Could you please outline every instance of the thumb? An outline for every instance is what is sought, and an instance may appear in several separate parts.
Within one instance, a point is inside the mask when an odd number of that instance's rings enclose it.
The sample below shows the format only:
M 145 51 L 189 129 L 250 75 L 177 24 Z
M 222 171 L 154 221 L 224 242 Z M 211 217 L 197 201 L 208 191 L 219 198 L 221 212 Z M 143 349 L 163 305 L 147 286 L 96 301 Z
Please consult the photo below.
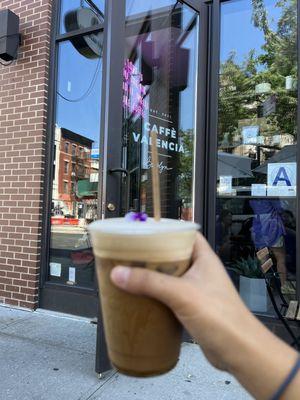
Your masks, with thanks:
M 177 277 L 175 277 L 158 272 L 146 269 L 118 266 L 111 271 L 111 280 L 116 286 L 130 293 L 138 295 L 146 295 L 162 302 L 174 310 L 184 299 L 184 295 L 185 291 L 183 289 L 184 281 Z

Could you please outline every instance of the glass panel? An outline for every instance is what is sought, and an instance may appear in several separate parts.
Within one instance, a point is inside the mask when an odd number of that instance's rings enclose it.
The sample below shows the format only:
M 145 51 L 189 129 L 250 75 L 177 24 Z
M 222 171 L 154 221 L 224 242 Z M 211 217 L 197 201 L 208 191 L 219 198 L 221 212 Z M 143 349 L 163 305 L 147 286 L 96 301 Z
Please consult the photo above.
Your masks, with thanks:
M 63 34 L 67 32 L 75 31 L 82 28 L 88 28 L 100 24 L 104 21 L 104 14 L 105 0 L 61 0 L 61 7 L 60 18 L 59 33 Z
M 154 2 L 147 1 L 131 0 L 127 0 L 126 3 L 126 16 L 130 16 L 134 15 L 136 16 L 140 13 L 147 13 L 150 11 L 154 11 L 156 14 L 160 8 L 168 8 L 168 10 L 176 4 L 173 0 L 157 0 Z
M 158 147 L 161 188 L 162 210 L 163 217 L 187 219 L 192 219 L 193 209 L 193 165 L 195 126 L 195 111 L 197 59 L 198 15 L 188 7 L 176 1 L 131 1 L 126 2 L 127 9 L 123 91 L 123 164 L 130 174 L 125 184 L 123 201 L 124 211 L 129 210 L 144 211 L 152 215 L 151 170 L 152 165 L 151 154 L 150 130 L 156 131 L 158 136 L 156 146 Z
M 271 312 L 265 290 L 265 284 L 253 279 L 261 277 L 257 254 L 258 250 L 267 247 L 272 255 L 279 277 L 282 293 L 291 296 L 295 295 L 296 241 L 296 167 L 297 119 L 297 2 L 293 0 L 275 2 L 271 0 L 259 1 L 239 0 L 223 3 L 221 7 L 221 42 L 218 143 L 216 250 L 231 273 L 239 283 L 241 295 L 252 310 L 265 313 Z M 254 295 L 255 289 L 259 295 Z
M 51 227 L 50 262 L 48 279 L 53 282 L 90 287 L 94 286 L 94 259 L 86 228 L 87 224 L 96 218 L 97 210 L 97 197 L 99 154 L 101 82 L 102 58 L 94 59 L 85 56 L 69 41 L 59 43 L 58 54 L 57 101 L 55 139 L 55 167 L 53 181 Z

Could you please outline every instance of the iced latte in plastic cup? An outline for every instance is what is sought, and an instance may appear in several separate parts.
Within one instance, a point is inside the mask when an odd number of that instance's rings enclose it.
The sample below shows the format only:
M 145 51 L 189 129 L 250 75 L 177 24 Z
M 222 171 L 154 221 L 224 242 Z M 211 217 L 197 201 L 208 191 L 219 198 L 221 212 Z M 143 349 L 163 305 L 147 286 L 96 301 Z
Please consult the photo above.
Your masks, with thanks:
M 109 356 L 112 363 L 118 370 L 126 374 L 137 376 L 149 376 L 167 372 L 175 366 L 179 356 L 182 328 L 169 308 L 157 301 L 143 296 L 131 295 L 117 288 L 110 280 L 111 269 L 115 266 L 122 265 L 145 268 L 180 277 L 190 266 L 192 251 L 198 225 L 194 223 L 168 219 L 162 219 L 157 222 L 150 218 L 145 221 L 129 221 L 124 218 L 115 218 L 96 221 L 89 226 L 96 262 L 97 277 L 98 279 L 105 333 Z

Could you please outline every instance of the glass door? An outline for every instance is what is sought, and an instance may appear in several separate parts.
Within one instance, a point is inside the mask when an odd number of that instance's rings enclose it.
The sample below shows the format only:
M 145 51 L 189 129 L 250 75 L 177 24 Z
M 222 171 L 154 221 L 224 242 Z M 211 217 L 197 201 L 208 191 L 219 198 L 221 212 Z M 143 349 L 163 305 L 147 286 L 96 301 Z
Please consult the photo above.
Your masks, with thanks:
M 198 100 L 201 90 L 205 91 L 205 85 L 200 85 L 199 74 L 199 37 L 201 31 L 199 27 L 199 12 L 183 3 L 172 0 L 149 1 L 121 0 L 106 0 L 104 49 L 102 113 L 100 147 L 103 151 L 99 174 L 102 190 L 100 194 L 101 218 L 120 217 L 130 210 L 147 212 L 151 216 L 153 212 L 152 208 L 151 177 L 150 170 L 153 166 L 151 155 L 151 146 L 157 146 L 159 154 L 159 166 L 161 181 L 162 213 L 163 217 L 187 219 L 193 219 L 195 215 L 196 194 L 195 189 L 197 177 L 195 173 L 197 162 L 195 158 L 196 128 L 198 134 L 204 136 L 203 125 L 206 117 L 197 113 Z M 98 324 L 98 337 L 99 349 L 103 343 L 102 324 Z M 149 136 L 151 129 L 157 132 L 157 143 L 151 143 Z M 198 176 L 203 177 L 204 169 L 199 168 Z M 98 371 L 105 370 L 106 366 L 99 366 Z M 203 57 L 203 70 L 207 62 Z
M 94 316 L 97 308 L 97 288 L 94 271 L 94 260 L 86 225 L 97 218 L 120 217 L 130 210 L 144 211 L 152 215 L 151 169 L 153 165 L 151 157 L 151 145 L 158 147 L 163 217 L 190 220 L 195 219 L 201 223 L 197 210 L 202 209 L 199 193 L 203 183 L 204 170 L 199 152 L 204 151 L 204 109 L 205 77 L 199 78 L 201 57 L 202 72 L 206 69 L 205 31 L 208 27 L 201 22 L 207 15 L 196 2 L 167 0 L 154 1 L 121 0 L 76 1 L 61 0 L 57 18 L 57 32 L 54 40 L 55 58 L 52 77 L 54 83 L 52 135 L 53 139 L 49 151 L 51 155 L 51 171 L 49 179 L 52 183 L 48 195 L 49 199 L 47 246 L 47 256 L 44 262 L 44 271 L 41 282 L 41 307 L 83 315 Z M 150 143 L 150 130 L 157 132 L 157 143 Z M 202 103 L 201 113 L 197 111 Z
M 123 215 L 127 210 L 143 211 L 152 216 L 151 169 L 153 165 L 151 157 L 151 146 L 158 147 L 161 194 L 162 217 L 192 220 L 194 211 L 194 162 L 196 127 L 196 100 L 198 57 L 199 14 L 188 6 L 175 0 L 146 1 L 126 0 L 125 41 L 124 45 L 122 109 L 122 168 L 127 171 L 123 181 L 121 205 Z M 151 143 L 150 131 L 157 132 L 157 143 Z

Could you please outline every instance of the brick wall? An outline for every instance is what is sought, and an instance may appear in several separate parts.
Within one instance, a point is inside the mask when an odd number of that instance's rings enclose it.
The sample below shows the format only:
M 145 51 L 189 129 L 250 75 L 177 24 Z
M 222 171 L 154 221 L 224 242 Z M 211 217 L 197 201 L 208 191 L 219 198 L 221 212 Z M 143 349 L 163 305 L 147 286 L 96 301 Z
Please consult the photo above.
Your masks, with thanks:
M 41 215 L 42 211 L 44 155 L 45 146 L 48 78 L 51 14 L 51 0 L 0 0 L 0 10 L 8 8 L 20 17 L 20 31 L 22 35 L 22 43 L 17 60 L 10 66 L 0 66 L 0 303 L 30 308 L 37 307 L 39 273 L 41 253 L 40 249 L 41 241 Z

